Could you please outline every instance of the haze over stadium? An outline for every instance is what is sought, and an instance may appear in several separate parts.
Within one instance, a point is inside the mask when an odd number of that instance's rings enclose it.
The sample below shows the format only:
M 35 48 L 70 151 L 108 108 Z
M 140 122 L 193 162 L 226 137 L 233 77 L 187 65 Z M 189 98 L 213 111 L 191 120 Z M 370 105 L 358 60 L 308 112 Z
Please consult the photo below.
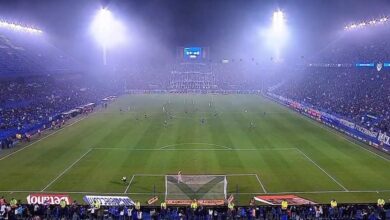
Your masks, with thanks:
M 91 0 L 87 1 L 65 0 L 6 0 L 0 2 L 0 219 L 279 219 L 390 219 L 390 55 L 390 0 L 335 0 L 260 1 L 216 0 L 212 1 L 152 0 Z

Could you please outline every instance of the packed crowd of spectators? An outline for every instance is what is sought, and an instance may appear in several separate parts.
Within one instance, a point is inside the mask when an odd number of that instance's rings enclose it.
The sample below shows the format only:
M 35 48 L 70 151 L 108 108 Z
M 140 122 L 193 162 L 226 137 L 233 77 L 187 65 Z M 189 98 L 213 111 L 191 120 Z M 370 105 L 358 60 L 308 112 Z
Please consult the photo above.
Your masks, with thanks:
M 90 206 L 78 204 L 75 200 L 72 204 L 67 205 L 61 201 L 59 205 L 41 204 L 20 204 L 20 201 L 13 199 L 8 203 L 4 198 L 0 198 L 0 219 L 3 220 L 7 219 L 11 220 L 18 219 L 70 219 L 74 220 L 87 219 L 111 219 L 126 220 L 147 219 L 192 220 L 211 220 L 238 219 L 242 220 L 246 219 L 273 220 L 287 219 L 296 220 L 304 220 L 308 219 L 315 220 L 327 220 L 325 219 L 340 220 L 355 219 L 360 220 L 367 219 L 369 220 L 390 219 L 390 210 L 388 207 L 379 205 L 340 205 L 336 206 L 324 205 L 313 205 L 291 206 L 284 208 L 278 205 L 272 206 L 268 206 L 252 204 L 248 206 L 232 207 L 206 207 L 174 206 L 170 207 L 162 206 L 158 207 L 154 206 L 127 206 L 123 205 L 106 207 L 102 206 L 97 207 L 93 205 Z
M 386 132 L 390 132 L 390 81 L 389 68 L 383 66 L 384 62 L 390 62 L 390 54 L 388 50 L 390 44 L 390 40 L 386 37 L 390 32 L 389 26 L 385 26 L 372 27 L 355 30 L 346 31 L 343 36 L 333 42 L 316 56 L 309 60 L 314 63 L 308 63 L 307 67 L 295 72 L 286 80 L 284 84 L 274 89 L 274 93 L 297 101 L 306 103 L 329 113 L 338 115 L 370 129 L 379 130 Z M 373 63 L 374 67 L 355 67 L 359 63 Z
M 212 62 L 205 60 L 198 63 L 178 62 L 173 64 L 159 65 L 135 65 L 131 67 L 118 69 L 117 76 L 122 77 L 128 90 L 169 90 L 189 92 L 196 91 L 210 91 L 233 90 L 257 90 L 261 88 L 262 79 L 259 75 L 259 65 L 255 62 L 251 60 L 237 60 L 230 63 Z
M 193 63 L 184 63 L 184 62 L 173 66 L 173 68 L 172 72 L 187 73 L 201 73 L 205 74 L 213 72 L 212 71 L 211 64 L 210 66 L 207 62 Z
M 97 103 L 103 98 L 112 95 L 117 95 L 120 91 L 121 87 L 112 86 L 108 87 L 93 81 L 93 84 L 91 79 L 86 80 L 83 76 L 72 76 L 68 75 L 64 77 L 50 77 L 46 76 L 32 77 L 0 81 L 0 141 L 2 141 L 2 147 L 8 147 L 9 137 L 14 137 L 18 133 L 23 135 L 35 129 L 39 129 L 42 124 L 50 122 L 55 116 L 79 106 L 93 102 Z
M 13 31 L 2 30 L 0 37 L 0 67 L 2 75 L 16 75 L 20 76 L 47 73 L 62 73 L 73 72 L 80 68 L 80 64 L 70 57 L 66 55 L 57 48 L 52 45 L 44 38 L 38 35 L 31 35 L 27 37 Z
M 385 72 L 379 72 L 375 69 L 339 68 L 312 67 L 304 70 L 302 77 L 295 77 L 287 82 L 283 85 L 274 90 L 274 93 L 299 101 L 309 104 L 326 112 L 338 115 L 369 128 L 384 131 L 390 131 L 390 76 Z
M 390 45 L 390 41 L 387 37 L 390 33 L 389 24 L 380 25 L 353 30 L 345 30 L 339 38 L 332 42 L 323 50 L 312 57 L 312 62 L 329 63 L 346 63 L 367 62 L 382 62 L 390 60 L 390 53 L 388 49 Z

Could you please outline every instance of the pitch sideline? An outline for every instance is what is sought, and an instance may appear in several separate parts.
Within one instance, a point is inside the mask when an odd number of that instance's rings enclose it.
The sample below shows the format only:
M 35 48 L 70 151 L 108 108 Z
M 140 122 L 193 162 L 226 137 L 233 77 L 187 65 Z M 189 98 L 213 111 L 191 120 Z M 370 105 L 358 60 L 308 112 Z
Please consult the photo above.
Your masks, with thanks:
M 47 135 L 19 149 L 0 158 L 0 162 L 1 161 L 19 152 L 24 150 L 37 143 L 55 134 L 56 134 L 66 128 L 72 126 L 77 123 L 83 120 L 89 116 L 85 116 L 66 126 L 59 129 L 54 132 Z M 91 116 L 93 114 L 92 112 Z

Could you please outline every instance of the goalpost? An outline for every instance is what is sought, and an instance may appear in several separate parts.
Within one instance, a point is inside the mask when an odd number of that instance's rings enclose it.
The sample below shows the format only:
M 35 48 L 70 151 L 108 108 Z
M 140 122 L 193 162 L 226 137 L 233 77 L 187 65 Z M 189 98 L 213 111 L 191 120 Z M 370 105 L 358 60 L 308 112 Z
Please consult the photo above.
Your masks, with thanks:
M 225 200 L 227 197 L 227 180 L 226 175 L 181 175 L 181 179 L 176 175 L 165 175 L 165 189 L 166 187 L 165 196 L 165 200 L 191 200 L 195 199 L 200 200 Z

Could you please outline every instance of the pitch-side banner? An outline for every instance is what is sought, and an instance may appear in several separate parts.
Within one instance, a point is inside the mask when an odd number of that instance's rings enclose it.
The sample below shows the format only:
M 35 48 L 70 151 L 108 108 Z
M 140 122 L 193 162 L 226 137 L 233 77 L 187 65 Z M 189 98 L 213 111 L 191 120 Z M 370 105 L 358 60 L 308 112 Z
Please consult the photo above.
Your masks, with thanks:
M 225 201 L 226 200 L 197 200 L 197 203 L 202 206 L 219 206 L 224 205 Z M 177 206 L 190 205 L 192 202 L 192 200 L 177 200 L 169 199 L 171 200 L 166 200 L 167 205 L 179 205 Z
M 70 196 L 63 194 L 48 194 L 34 193 L 36 194 L 31 194 L 27 196 L 27 203 L 30 204 L 42 204 L 53 205 L 60 204 L 60 201 L 64 199 L 67 205 L 71 204 L 71 200 Z
M 83 197 L 83 199 L 87 204 L 92 205 L 95 200 L 99 200 L 101 205 L 104 206 L 118 206 L 122 205 L 127 206 L 134 205 L 134 203 L 129 197 L 123 196 L 95 196 L 87 195 Z
M 390 145 L 390 137 L 385 134 L 387 133 L 382 133 L 380 132 L 378 136 L 378 140 L 382 143 L 388 145 Z
M 256 196 L 253 198 L 257 201 L 265 203 L 271 205 L 279 205 L 281 204 L 283 200 L 286 200 L 287 201 L 289 205 L 301 205 L 316 204 L 316 203 L 307 199 L 294 195 L 265 195 L 263 196 Z
M 371 131 L 370 129 L 365 128 L 347 120 L 339 118 L 331 114 L 318 111 L 321 114 L 320 119 L 321 122 L 331 127 L 352 137 L 360 141 L 364 142 L 381 150 L 386 152 L 390 152 L 390 137 L 385 133 L 375 131 Z M 307 116 L 313 117 L 312 114 L 307 113 L 308 109 L 302 102 L 300 107 L 306 111 L 303 112 L 296 108 L 296 104 L 292 106 L 290 104 L 294 101 L 271 93 L 267 93 L 268 97 L 272 98 L 275 101 L 291 108 Z

